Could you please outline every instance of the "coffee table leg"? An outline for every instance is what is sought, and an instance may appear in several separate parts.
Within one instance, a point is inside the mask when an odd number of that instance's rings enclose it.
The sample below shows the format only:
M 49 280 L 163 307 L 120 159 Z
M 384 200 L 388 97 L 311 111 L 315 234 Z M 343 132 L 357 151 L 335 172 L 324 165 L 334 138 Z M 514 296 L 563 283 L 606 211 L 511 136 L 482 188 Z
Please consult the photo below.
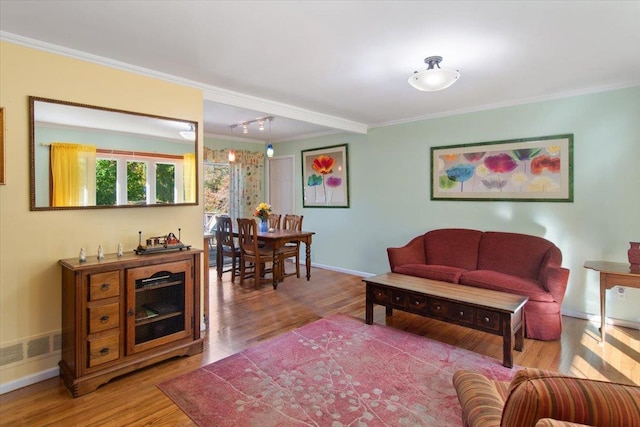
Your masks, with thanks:
M 515 333 L 515 344 L 514 349 L 518 351 L 522 351 L 524 346 L 523 333 L 524 335 L 524 317 L 523 315 L 522 321 L 519 328 Z
M 503 324 L 503 366 L 510 368 L 514 367 L 513 366 L 512 341 L 513 334 L 511 326 L 511 316 L 506 314 L 501 314 L 501 320 Z
M 365 323 L 369 325 L 373 324 L 373 299 L 371 295 L 371 286 L 368 282 L 366 285 L 366 306 Z

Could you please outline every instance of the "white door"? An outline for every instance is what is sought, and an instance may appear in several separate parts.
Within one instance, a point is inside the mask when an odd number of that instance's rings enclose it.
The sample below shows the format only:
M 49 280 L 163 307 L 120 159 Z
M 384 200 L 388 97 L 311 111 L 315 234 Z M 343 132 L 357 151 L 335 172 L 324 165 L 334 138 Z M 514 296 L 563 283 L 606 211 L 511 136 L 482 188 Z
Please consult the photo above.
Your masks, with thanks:
M 282 214 L 295 214 L 295 203 L 294 166 L 294 156 L 279 156 L 268 159 L 266 178 L 267 183 L 266 187 L 268 203 L 272 206 L 272 212 Z

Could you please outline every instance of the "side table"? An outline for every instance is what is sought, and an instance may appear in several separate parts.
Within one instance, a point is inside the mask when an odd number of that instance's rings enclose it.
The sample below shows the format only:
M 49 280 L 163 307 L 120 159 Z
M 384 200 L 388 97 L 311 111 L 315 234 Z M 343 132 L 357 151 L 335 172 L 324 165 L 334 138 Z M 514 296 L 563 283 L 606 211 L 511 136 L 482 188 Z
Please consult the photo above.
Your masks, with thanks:
M 606 296 L 606 290 L 618 286 L 623 286 L 627 287 L 640 288 L 640 272 L 631 272 L 629 263 L 622 263 L 603 261 L 588 261 L 583 265 L 586 268 L 600 272 L 600 301 L 601 323 L 600 327 L 601 337 L 601 342 L 605 343 Z

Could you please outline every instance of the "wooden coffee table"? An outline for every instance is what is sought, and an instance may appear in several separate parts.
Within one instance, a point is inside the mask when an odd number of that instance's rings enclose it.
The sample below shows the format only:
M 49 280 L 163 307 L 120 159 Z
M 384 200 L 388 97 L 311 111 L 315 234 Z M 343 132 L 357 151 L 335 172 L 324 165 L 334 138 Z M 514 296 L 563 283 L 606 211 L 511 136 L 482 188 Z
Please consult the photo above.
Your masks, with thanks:
M 486 332 L 503 337 L 503 366 L 513 368 L 512 344 L 517 351 L 522 351 L 524 342 L 523 337 L 524 320 L 523 307 L 529 297 L 502 292 L 427 279 L 401 274 L 388 273 L 363 279 L 366 284 L 366 324 L 373 324 L 373 304 L 386 306 L 386 315 L 391 316 L 393 308 Z

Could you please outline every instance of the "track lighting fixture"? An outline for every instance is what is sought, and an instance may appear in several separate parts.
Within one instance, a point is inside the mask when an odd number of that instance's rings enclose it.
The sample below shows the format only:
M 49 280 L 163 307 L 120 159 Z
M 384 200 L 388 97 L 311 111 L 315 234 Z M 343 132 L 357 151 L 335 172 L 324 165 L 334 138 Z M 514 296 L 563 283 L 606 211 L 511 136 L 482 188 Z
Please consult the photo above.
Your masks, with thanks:
M 248 134 L 250 125 L 256 123 L 258 124 L 258 130 L 263 131 L 265 127 L 265 122 L 271 123 L 276 117 L 270 116 L 266 117 L 260 118 L 244 122 L 237 124 L 230 125 L 231 129 L 238 127 L 242 128 L 242 134 Z

